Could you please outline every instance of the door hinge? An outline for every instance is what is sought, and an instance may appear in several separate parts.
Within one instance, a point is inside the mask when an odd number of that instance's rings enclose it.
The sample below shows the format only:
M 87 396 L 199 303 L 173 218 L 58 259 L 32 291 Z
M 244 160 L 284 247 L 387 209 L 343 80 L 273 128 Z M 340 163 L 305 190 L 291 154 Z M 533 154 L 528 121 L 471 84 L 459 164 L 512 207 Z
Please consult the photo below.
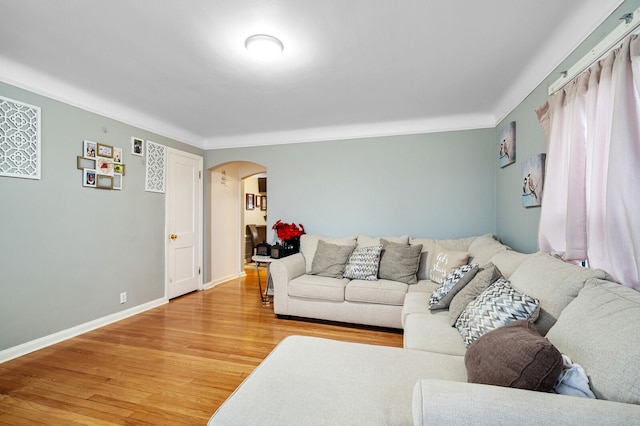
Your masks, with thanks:
M 198 272 L 199 276 L 201 273 L 201 269 L 199 266 Z
M 200 171 L 199 170 L 198 175 L 200 180 L 202 176 L 201 175 L 202 172 Z

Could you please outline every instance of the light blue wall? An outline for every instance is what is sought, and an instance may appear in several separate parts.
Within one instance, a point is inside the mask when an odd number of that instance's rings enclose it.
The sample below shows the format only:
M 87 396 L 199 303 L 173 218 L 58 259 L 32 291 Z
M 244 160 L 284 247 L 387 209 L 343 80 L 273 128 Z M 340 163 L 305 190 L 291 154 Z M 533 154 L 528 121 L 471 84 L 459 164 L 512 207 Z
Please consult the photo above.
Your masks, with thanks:
M 132 156 L 128 148 L 131 135 L 204 156 L 206 168 L 233 161 L 250 161 L 267 166 L 269 175 L 269 224 L 278 219 L 303 223 L 309 232 L 335 236 L 359 234 L 447 238 L 494 232 L 516 250 L 531 252 L 537 249 L 538 208 L 524 209 L 521 205 L 520 162 L 545 150 L 545 143 L 533 110 L 547 99 L 546 86 L 558 76 L 553 72 L 495 129 L 234 149 L 202 151 L 201 150 L 0 82 L 0 95 L 42 107 L 42 179 L 38 181 L 0 177 L 0 351 L 164 296 L 164 195 L 144 192 L 144 158 Z M 80 155 L 83 139 L 99 141 L 124 148 L 127 171 L 123 191 L 104 191 L 83 188 L 75 156 Z M 514 119 L 517 123 L 517 163 L 502 169 L 497 168 L 497 131 Z M 570 66 L 618 23 L 618 17 L 640 6 L 640 0 L 628 0 L 565 62 Z M 120 306 L 118 294 L 126 290 L 129 303 Z M 205 260 L 210 259 L 212 250 L 205 234 Z
M 509 245 L 516 250 L 526 252 L 533 252 L 537 250 L 537 237 L 540 212 L 540 208 L 523 208 L 521 198 L 522 189 L 521 162 L 537 154 L 546 152 L 546 143 L 535 113 L 535 109 L 544 104 L 548 98 L 548 86 L 560 76 L 560 72 L 569 68 L 586 54 L 621 22 L 619 18 L 627 13 L 631 13 L 640 6 L 640 0 L 627 0 L 609 17 L 553 72 L 543 80 L 541 84 L 500 123 L 496 133 L 495 152 L 496 158 L 498 151 L 497 132 L 513 120 L 517 122 L 517 154 L 516 163 L 498 170 L 496 181 L 497 198 L 496 213 L 497 234 L 505 244 Z
M 482 130 L 386 137 L 235 149 L 206 151 L 205 168 L 211 168 L 223 163 L 234 161 L 251 161 L 265 165 L 268 170 L 269 196 L 268 223 L 272 224 L 279 219 L 288 222 L 304 223 L 308 233 L 336 236 L 363 234 L 376 236 L 408 234 L 415 237 L 453 237 L 495 232 L 495 159 L 493 155 L 494 129 Z
M 57 332 L 163 297 L 164 291 L 164 194 L 144 192 L 144 158 L 130 155 L 130 137 L 135 136 L 193 153 L 202 154 L 201 150 L 0 82 L 0 96 L 41 107 L 41 180 L 0 177 L 0 350 L 15 346 Z M 84 138 L 123 148 L 126 174 L 122 191 L 99 190 L 81 187 L 81 171 L 76 169 L 76 157 L 82 154 L 82 145 Z M 128 298 L 127 304 L 119 304 L 119 294 L 126 291 Z

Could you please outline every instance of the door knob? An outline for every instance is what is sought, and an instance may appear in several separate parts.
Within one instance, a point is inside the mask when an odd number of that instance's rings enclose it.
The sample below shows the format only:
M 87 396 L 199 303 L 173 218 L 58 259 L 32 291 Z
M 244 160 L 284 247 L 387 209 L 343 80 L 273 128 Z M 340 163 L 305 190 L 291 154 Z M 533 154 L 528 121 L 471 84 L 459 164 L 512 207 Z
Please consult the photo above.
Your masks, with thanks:
M 177 235 L 172 233 L 171 235 L 170 233 L 170 239 L 173 240 L 177 239 L 178 237 Z

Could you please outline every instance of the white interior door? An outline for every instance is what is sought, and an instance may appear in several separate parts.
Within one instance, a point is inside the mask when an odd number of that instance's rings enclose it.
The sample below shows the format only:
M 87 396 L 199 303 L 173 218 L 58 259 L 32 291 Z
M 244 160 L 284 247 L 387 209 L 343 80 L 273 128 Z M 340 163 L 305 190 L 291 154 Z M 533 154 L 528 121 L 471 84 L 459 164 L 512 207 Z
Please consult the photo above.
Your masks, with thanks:
M 203 161 L 202 157 L 192 154 L 169 148 L 167 155 L 166 221 L 167 241 L 167 276 L 166 295 L 170 299 L 202 288 L 202 272 L 201 268 L 202 250 L 202 208 L 203 198 L 202 173 Z

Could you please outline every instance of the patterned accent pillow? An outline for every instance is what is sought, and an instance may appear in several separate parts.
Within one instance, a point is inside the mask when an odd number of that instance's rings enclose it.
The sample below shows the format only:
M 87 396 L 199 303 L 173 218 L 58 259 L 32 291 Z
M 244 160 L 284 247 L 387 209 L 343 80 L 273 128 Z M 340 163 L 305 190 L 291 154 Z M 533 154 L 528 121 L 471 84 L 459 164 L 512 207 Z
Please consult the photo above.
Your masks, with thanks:
M 516 320 L 528 320 L 536 311 L 539 305 L 539 300 L 521 293 L 513 288 L 506 279 L 500 278 L 490 286 L 468 305 L 454 324 L 462 336 L 467 347 L 486 332 L 496 329 Z
M 351 253 L 344 271 L 344 278 L 373 281 L 377 280 L 378 271 L 382 246 L 378 245 L 379 246 L 358 247 Z
M 437 243 L 434 252 L 430 257 L 429 274 L 431 281 L 441 284 L 445 281 L 449 274 L 459 267 L 467 263 L 469 256 L 469 252 L 456 251 L 448 249 Z
M 455 269 L 447 278 L 433 293 L 429 301 L 429 309 L 432 310 L 444 309 L 448 308 L 450 303 L 454 296 L 472 280 L 479 270 L 478 264 L 467 264 Z

